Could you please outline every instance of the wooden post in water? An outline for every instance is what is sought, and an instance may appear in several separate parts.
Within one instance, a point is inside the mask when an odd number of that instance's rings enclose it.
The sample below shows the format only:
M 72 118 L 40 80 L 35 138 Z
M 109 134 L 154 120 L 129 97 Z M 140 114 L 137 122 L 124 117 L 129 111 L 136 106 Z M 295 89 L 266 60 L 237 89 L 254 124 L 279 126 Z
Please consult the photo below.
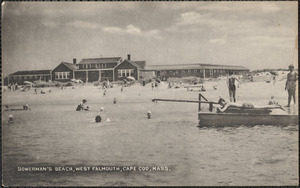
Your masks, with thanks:
M 213 103 L 211 101 L 209 104 L 209 111 L 212 112 L 213 108 Z
M 201 109 L 201 103 L 199 103 L 198 106 L 198 111 L 202 110 Z M 202 96 L 200 92 L 199 95 L 199 101 L 201 101 Z

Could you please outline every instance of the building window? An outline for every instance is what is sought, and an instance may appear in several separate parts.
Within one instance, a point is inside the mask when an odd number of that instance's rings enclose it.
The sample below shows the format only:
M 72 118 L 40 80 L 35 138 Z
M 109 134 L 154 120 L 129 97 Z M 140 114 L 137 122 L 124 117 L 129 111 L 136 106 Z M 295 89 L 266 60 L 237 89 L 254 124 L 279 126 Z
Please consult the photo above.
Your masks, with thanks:
M 188 70 L 188 73 L 191 73 L 191 70 Z
M 201 69 L 198 71 L 201 73 L 203 73 L 203 70 Z
M 216 73 L 216 70 L 213 70 L 214 73 Z
M 184 72 L 186 71 L 182 70 L 182 74 L 186 73 Z
M 69 79 L 70 77 L 70 72 L 55 72 L 55 79 Z
M 178 71 L 175 71 L 176 74 L 178 74 Z
M 98 68 L 99 68 L 99 64 L 95 64 L 95 67 Z
M 197 73 L 197 70 L 194 70 L 194 73 Z
M 124 77 L 133 76 L 134 70 L 132 69 L 121 69 L 119 70 L 118 71 L 118 77 Z
M 90 64 L 88 65 L 91 70 L 92 66 L 92 65 Z
M 104 62 L 103 67 L 104 68 L 106 68 L 106 64 Z
M 172 71 L 169 71 L 170 74 L 172 74 Z

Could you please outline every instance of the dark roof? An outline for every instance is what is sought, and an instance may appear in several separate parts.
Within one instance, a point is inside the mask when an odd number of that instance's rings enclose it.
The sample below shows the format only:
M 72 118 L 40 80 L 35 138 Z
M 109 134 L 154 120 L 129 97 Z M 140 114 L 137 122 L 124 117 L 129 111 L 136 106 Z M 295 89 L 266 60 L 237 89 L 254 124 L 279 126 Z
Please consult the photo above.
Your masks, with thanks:
M 120 61 L 121 60 L 123 59 L 120 57 L 109 57 L 107 58 L 91 58 L 83 59 L 77 64 L 90 64 L 105 63 L 116 63 Z
M 10 74 L 11 75 L 31 75 L 46 74 L 50 74 L 51 70 L 29 70 L 27 71 L 18 71 L 14 73 Z
M 78 68 L 79 67 L 74 64 L 65 62 L 62 62 L 62 64 L 63 64 L 69 68 L 73 70 L 77 70 Z
M 174 64 L 176 65 L 172 64 L 174 65 L 147 65 L 145 68 L 145 70 L 174 70 L 191 69 L 202 69 L 202 66 L 199 64 Z
M 144 69 L 146 64 L 146 61 L 132 61 L 142 69 Z
M 207 64 L 174 64 L 172 65 L 147 65 L 145 68 L 145 70 L 176 70 L 193 69 L 216 69 L 233 70 L 250 70 L 242 66 L 229 65 L 225 65 Z
M 230 65 L 226 65 L 210 64 L 199 64 L 205 69 L 218 69 L 233 70 L 249 70 L 249 69 L 243 66 Z
M 117 67 L 126 61 L 127 62 L 128 62 L 139 69 L 144 69 L 144 68 L 146 64 L 146 62 L 144 61 L 134 61 L 126 59 L 125 60 L 121 62 L 121 63 L 114 67 L 116 68 Z

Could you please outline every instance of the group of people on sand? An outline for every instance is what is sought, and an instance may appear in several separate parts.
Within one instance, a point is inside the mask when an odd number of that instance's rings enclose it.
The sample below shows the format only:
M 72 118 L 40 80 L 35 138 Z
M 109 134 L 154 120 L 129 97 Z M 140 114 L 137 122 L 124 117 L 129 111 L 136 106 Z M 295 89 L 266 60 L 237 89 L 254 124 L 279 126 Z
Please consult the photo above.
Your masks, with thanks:
M 38 91 L 36 87 L 34 90 L 34 94 L 38 94 Z M 40 94 L 46 94 L 46 93 L 43 89 L 42 91 L 41 89 Z M 50 89 L 47 91 L 50 93 L 53 91 Z
M 287 78 L 285 86 L 285 90 L 289 91 L 288 92 L 288 103 L 286 107 L 290 107 L 291 100 L 293 99 L 294 104 L 296 104 L 295 94 L 296 92 L 296 83 L 298 79 L 298 75 L 294 70 L 294 65 L 292 64 L 290 65 L 289 66 L 289 71 L 291 71 L 287 74 Z M 236 84 L 234 83 L 239 82 L 237 83 L 241 84 L 241 82 L 235 75 L 234 76 L 232 71 L 229 71 L 229 75 L 226 82 L 229 90 L 229 94 L 230 102 L 232 102 L 236 103 Z M 274 96 L 272 96 L 270 102 L 269 100 L 269 105 L 278 105 L 278 101 L 276 100 Z
M 8 89 L 10 89 L 12 91 L 18 90 L 18 83 L 8 83 Z
M 158 82 L 156 80 L 155 82 L 151 82 L 152 91 L 154 88 L 154 86 L 157 91 L 158 89 Z

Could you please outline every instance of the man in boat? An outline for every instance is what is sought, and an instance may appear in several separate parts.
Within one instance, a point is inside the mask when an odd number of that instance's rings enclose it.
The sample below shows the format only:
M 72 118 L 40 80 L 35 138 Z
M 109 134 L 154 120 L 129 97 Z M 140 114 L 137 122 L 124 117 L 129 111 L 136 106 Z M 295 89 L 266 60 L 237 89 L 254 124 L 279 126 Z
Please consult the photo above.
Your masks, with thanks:
M 232 71 L 229 71 L 229 77 L 227 79 L 227 85 L 229 89 L 229 94 L 230 102 L 234 102 L 235 104 L 236 100 L 235 96 L 236 92 L 236 88 L 235 81 L 239 82 L 241 84 L 240 80 L 236 77 L 234 76 Z
M 287 82 L 286 80 L 285 90 L 289 91 L 288 92 L 288 103 L 287 107 L 291 107 L 290 106 L 291 99 L 292 97 L 295 105 L 295 96 L 296 86 L 296 82 L 298 78 L 298 74 L 295 72 L 294 71 L 294 66 L 292 63 L 289 67 L 289 71 L 290 71 L 287 76 Z

